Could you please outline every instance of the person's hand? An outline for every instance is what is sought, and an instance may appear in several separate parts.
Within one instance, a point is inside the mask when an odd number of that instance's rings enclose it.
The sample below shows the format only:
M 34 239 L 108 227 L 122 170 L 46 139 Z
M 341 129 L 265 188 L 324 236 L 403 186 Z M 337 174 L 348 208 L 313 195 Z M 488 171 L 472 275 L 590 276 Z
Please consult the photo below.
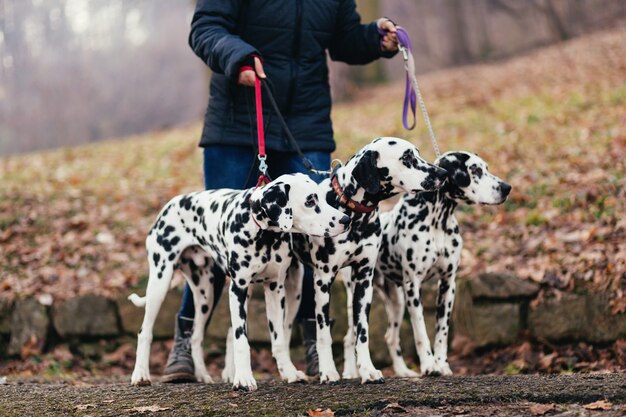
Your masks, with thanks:
M 388 33 L 382 37 L 381 42 L 381 47 L 382 51 L 387 52 L 394 52 L 398 50 L 398 43 L 397 32 L 395 24 L 390 20 L 386 18 L 382 18 L 377 21 L 377 26 L 381 29 L 385 30 Z
M 254 57 L 254 62 L 255 70 L 245 70 L 240 72 L 238 80 L 238 84 L 246 86 L 254 87 L 255 83 L 255 77 L 257 76 L 262 79 L 266 78 L 266 74 L 264 72 L 263 65 L 261 61 L 258 57 Z

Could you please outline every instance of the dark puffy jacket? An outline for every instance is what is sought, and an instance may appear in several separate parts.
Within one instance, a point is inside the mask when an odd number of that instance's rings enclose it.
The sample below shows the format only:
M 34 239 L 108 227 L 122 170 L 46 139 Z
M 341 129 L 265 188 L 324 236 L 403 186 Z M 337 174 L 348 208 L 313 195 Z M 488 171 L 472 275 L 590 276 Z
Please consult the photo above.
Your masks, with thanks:
M 362 26 L 353 0 L 199 0 L 193 17 L 189 42 L 193 50 L 212 70 L 209 102 L 200 146 L 211 144 L 254 145 L 257 138 L 250 124 L 254 117 L 254 89 L 236 84 L 241 63 L 252 53 L 259 54 L 264 61 L 264 69 L 274 88 L 274 95 L 291 131 L 303 150 L 333 151 L 335 147 L 330 117 L 331 101 L 325 50 L 329 50 L 332 59 L 352 64 L 366 64 L 380 57 L 394 55 L 380 52 L 380 39 L 375 22 Z M 266 133 L 266 145 L 269 150 L 292 151 L 276 117 L 272 116 L 270 125 Z M 265 121 L 270 110 L 268 99 L 264 97 Z

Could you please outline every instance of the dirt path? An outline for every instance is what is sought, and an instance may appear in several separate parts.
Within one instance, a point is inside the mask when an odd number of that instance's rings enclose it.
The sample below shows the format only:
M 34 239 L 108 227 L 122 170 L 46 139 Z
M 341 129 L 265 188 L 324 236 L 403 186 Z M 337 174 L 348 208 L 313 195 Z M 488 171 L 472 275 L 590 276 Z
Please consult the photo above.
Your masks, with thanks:
M 597 414 L 580 407 L 585 404 L 604 399 L 613 404 L 612 410 L 602 412 L 602 416 L 623 415 L 626 401 L 626 374 L 541 376 L 534 375 L 516 376 L 482 376 L 420 379 L 415 381 L 393 379 L 379 385 L 363 385 L 350 381 L 332 386 L 321 386 L 316 383 L 288 385 L 274 381 L 260 382 L 258 391 L 251 393 L 234 392 L 225 384 L 204 385 L 192 384 L 171 386 L 158 383 L 150 387 L 132 387 L 125 383 L 105 384 L 82 387 L 64 384 L 37 384 L 31 383 L 0 385 L 0 416 L 112 415 L 167 415 L 186 416 L 205 415 L 214 416 L 247 415 L 262 416 L 305 415 L 307 409 L 330 408 L 337 415 L 521 415 L 530 415 L 531 403 L 556 404 L 552 414 L 580 415 Z

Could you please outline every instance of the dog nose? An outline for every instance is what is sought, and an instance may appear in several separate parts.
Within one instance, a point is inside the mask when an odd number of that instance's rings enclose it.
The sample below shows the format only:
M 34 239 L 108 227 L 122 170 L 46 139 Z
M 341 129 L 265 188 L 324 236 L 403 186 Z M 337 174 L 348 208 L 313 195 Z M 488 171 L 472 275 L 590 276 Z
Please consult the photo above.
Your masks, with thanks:
M 508 196 L 512 188 L 512 186 L 507 183 L 503 182 L 502 181 L 499 185 L 499 189 L 502 195 L 504 196 Z
M 347 226 L 350 224 L 350 217 L 348 215 L 344 215 L 339 221 L 340 224 Z

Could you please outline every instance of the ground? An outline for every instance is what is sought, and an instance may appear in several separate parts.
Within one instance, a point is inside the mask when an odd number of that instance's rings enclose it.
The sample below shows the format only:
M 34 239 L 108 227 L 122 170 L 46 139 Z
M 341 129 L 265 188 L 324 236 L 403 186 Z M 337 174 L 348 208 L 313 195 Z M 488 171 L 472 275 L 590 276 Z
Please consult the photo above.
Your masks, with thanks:
M 289 385 L 275 381 L 261 381 L 258 391 L 252 393 L 234 392 L 225 384 L 202 385 L 198 384 L 173 385 L 157 384 L 150 387 L 133 387 L 126 383 L 100 383 L 92 385 L 22 384 L 0 385 L 0 416 L 113 415 L 142 415 L 210 416 L 227 415 L 274 416 L 309 415 L 329 416 L 334 415 L 380 416 L 385 415 L 451 416 L 456 415 L 505 416 L 521 415 L 616 416 L 626 413 L 626 374 L 598 374 L 594 375 L 528 376 L 485 376 L 434 378 L 411 380 L 392 379 L 383 384 L 361 385 L 354 380 L 331 386 L 320 385 L 315 382 Z

